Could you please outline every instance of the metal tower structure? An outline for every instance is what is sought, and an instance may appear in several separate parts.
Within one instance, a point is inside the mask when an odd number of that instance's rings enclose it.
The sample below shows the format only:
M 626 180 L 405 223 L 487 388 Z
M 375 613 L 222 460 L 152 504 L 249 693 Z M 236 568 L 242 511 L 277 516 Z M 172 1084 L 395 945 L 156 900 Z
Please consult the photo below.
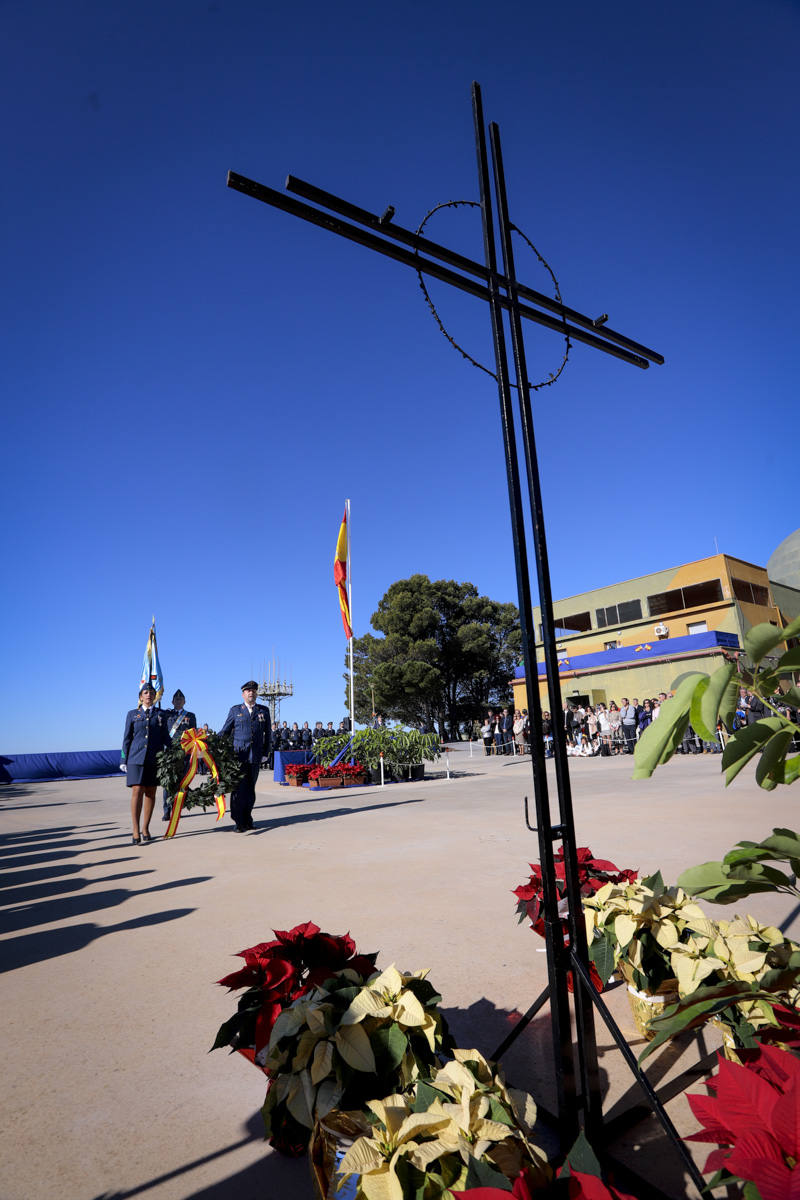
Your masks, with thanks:
M 280 678 L 280 664 L 273 659 L 268 671 L 265 668 L 263 681 L 259 687 L 257 694 L 260 699 L 266 700 L 269 707 L 272 726 L 276 725 L 279 719 L 281 699 L 294 695 L 294 688 L 292 679 Z

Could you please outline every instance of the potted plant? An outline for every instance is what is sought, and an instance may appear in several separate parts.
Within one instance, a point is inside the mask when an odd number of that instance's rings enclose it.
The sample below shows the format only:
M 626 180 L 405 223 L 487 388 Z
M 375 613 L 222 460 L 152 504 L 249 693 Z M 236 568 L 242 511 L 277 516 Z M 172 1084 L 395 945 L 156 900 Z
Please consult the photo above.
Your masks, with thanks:
M 341 773 L 342 780 L 344 786 L 363 786 L 366 781 L 366 771 L 364 766 L 359 762 L 353 762 L 351 763 L 340 763 L 337 768 Z
M 364 980 L 374 973 L 377 953 L 359 954 L 350 935 L 331 935 L 312 922 L 307 922 L 287 931 L 273 930 L 276 939 L 255 945 L 238 953 L 246 965 L 217 982 L 231 991 L 246 989 L 239 1000 L 236 1013 L 219 1028 L 212 1050 L 227 1045 L 262 1066 L 273 1025 L 280 1012 L 295 1000 L 346 967 Z
M 583 902 L 590 956 L 604 984 L 616 968 L 626 981 L 636 1026 L 647 1039 L 654 1036 L 650 1026 L 651 1019 L 679 996 L 679 986 L 670 952 L 678 945 L 691 942 L 697 925 L 702 927 L 707 918 L 701 909 L 681 888 L 665 886 L 659 872 L 647 878 L 621 883 L 608 883 L 592 896 L 584 897 Z
M 421 1076 L 429 1075 L 437 1065 L 437 1056 L 452 1045 L 445 1022 L 437 1007 L 441 998 L 426 978 L 426 971 L 409 974 L 390 967 L 366 981 L 356 971 L 345 968 L 280 1013 L 273 1026 L 263 1067 L 271 1079 L 262 1112 L 267 1136 L 281 1144 L 287 1128 L 293 1132 L 296 1123 L 304 1128 L 307 1143 L 314 1123 L 336 1109 L 361 1109 L 368 1101 L 406 1088 Z
M 579 884 L 582 896 L 592 896 L 608 883 L 633 882 L 637 877 L 636 872 L 630 869 L 621 870 L 611 861 L 596 859 L 589 847 L 579 847 L 577 851 Z M 542 872 L 539 864 L 529 864 L 531 872 L 528 882 L 516 888 L 518 918 L 520 923 L 527 917 L 531 923 L 531 929 L 544 939 L 545 925 L 543 915 L 543 895 Z M 554 856 L 555 881 L 565 945 L 569 945 L 567 903 L 566 872 L 563 845 Z M 597 990 L 602 992 L 603 984 L 594 963 L 590 961 L 590 971 Z
M 340 767 L 318 765 L 312 767 L 309 773 L 309 784 L 312 787 L 325 788 L 343 787 L 342 771 Z
M 289 763 L 285 769 L 286 781 L 288 785 L 298 787 L 308 782 L 310 773 L 314 766 L 314 763 Z
M 553 1176 L 544 1153 L 531 1139 L 537 1110 L 529 1094 L 508 1090 L 501 1074 L 475 1050 L 453 1049 L 454 1058 L 426 1081 L 418 1081 L 407 1094 L 394 1094 L 367 1102 L 368 1116 L 363 1120 L 362 1133 L 353 1143 L 339 1165 L 340 1187 L 354 1175 L 356 1180 L 355 1200 L 368 1200 L 372 1197 L 448 1196 L 458 1188 L 504 1186 L 504 1195 L 509 1195 L 509 1182 L 523 1174 L 531 1188 L 544 1188 Z
M 800 1176 L 800 1135 L 798 1131 L 797 1109 L 800 1090 L 800 1059 L 791 1052 L 762 1045 L 745 1065 L 720 1060 L 718 1074 L 706 1082 L 710 1096 L 689 1095 L 688 1099 L 694 1115 L 704 1125 L 700 1131 L 687 1136 L 685 1140 L 717 1144 L 705 1163 L 704 1173 L 715 1172 L 708 1186 L 714 1188 L 736 1183 L 744 1184 L 744 1195 L 755 1200 L 775 1200 L 796 1195 Z
M 423 778 L 425 761 L 435 761 L 439 756 L 438 740 L 435 734 L 422 734 L 412 729 L 380 727 L 359 730 L 352 734 L 344 734 L 319 740 L 316 753 L 321 763 L 330 763 L 347 748 L 349 756 L 363 764 L 369 774 L 370 782 L 381 783 L 381 761 L 383 761 L 384 778 L 393 779 Z

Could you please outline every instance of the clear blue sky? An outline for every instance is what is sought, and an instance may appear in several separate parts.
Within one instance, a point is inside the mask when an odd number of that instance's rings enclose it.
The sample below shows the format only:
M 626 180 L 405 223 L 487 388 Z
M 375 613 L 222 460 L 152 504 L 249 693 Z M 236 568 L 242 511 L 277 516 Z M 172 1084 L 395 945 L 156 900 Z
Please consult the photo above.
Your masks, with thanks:
M 352 498 L 354 626 L 361 635 L 386 587 L 413 572 L 471 581 L 492 598 L 517 601 L 495 384 L 449 348 L 426 309 L 412 271 L 225 188 L 228 168 L 280 188 L 289 171 L 380 213 L 391 202 L 398 222 L 413 228 L 436 202 L 477 196 L 469 84 L 481 81 L 487 118 L 500 123 L 513 216 L 554 267 L 565 300 L 664 353 L 667 365 L 644 372 L 578 345 L 558 385 L 538 394 L 535 413 L 556 598 L 711 554 L 716 548 L 761 564 L 799 521 L 794 472 L 797 433 L 798 89 L 800 10 L 791 0 L 531 3 L 267 4 L 260 0 L 6 1 L 0 4 L 3 186 L 0 190 L 5 487 L 2 752 L 115 747 L 133 705 L 150 618 L 155 612 L 168 696 L 180 685 L 200 718 L 218 727 L 243 682 L 275 654 L 293 678 L 297 696 L 282 709 L 287 720 L 339 720 L 344 713 L 344 641 L 332 577 L 333 550 L 346 495 Z M 487 362 L 492 348 L 482 303 L 431 285 L 452 334 Z M 478 216 L 461 209 L 434 217 L 430 236 L 480 256 Z M 545 378 L 561 359 L 557 336 L 528 326 L 530 376 Z M 543 270 L 519 248 L 519 275 L 544 291 Z

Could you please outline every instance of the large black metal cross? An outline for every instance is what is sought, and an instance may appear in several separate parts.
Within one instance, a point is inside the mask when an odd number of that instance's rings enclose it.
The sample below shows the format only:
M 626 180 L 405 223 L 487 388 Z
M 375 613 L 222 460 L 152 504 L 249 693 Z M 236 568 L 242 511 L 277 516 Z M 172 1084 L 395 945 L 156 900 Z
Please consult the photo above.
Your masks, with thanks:
M 285 187 L 302 201 L 230 171 L 228 186 L 387 256 L 486 301 L 490 308 L 506 465 L 532 747 L 543 747 L 542 720 L 521 480 L 522 464 L 528 491 L 550 711 L 557 715 L 562 709 L 550 578 L 522 323 L 524 318 L 641 368 L 664 361 L 660 354 L 518 281 L 515 271 L 508 206 L 498 126 L 489 124 L 497 228 L 504 269 L 498 269 L 492 191 L 480 86 L 473 82 L 472 95 L 484 244 L 484 263 L 477 262 L 392 222 L 393 209 L 380 216 L 289 175 Z M 597 1009 L 698 1189 L 705 1195 L 704 1182 L 656 1094 L 639 1067 L 625 1039 L 591 981 L 579 883 L 573 811 L 564 726 L 553 720 L 554 761 L 558 800 L 558 821 L 552 820 L 546 769 L 540 752 L 531 755 L 542 879 L 549 984 L 519 1025 L 525 1024 L 549 997 L 556 1062 L 557 1130 L 566 1149 L 581 1126 L 598 1150 L 604 1142 L 593 1005 Z M 563 847 L 567 888 L 569 943 L 564 939 L 555 886 L 554 845 L 558 841 Z M 523 454 L 517 448 L 505 323 L 511 333 Z M 575 1036 L 573 1040 L 568 982 L 570 971 L 574 977 Z M 496 1052 L 498 1058 L 513 1039 L 513 1033 Z

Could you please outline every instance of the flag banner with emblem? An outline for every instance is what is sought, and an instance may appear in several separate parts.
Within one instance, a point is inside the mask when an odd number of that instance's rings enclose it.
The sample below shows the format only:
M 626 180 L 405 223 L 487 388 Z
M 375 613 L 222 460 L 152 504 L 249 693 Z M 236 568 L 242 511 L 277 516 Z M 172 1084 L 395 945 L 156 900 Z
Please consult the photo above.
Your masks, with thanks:
M 348 533 L 347 524 L 347 508 L 345 511 L 338 536 L 334 566 L 334 581 L 339 593 L 339 601 L 345 634 L 348 641 L 353 636 L 350 621 L 350 609 L 347 592 Z
M 144 657 L 140 682 L 140 688 L 148 682 L 155 690 L 155 701 L 159 702 L 163 694 L 163 676 L 158 657 L 155 623 L 154 617 L 149 633 Z

